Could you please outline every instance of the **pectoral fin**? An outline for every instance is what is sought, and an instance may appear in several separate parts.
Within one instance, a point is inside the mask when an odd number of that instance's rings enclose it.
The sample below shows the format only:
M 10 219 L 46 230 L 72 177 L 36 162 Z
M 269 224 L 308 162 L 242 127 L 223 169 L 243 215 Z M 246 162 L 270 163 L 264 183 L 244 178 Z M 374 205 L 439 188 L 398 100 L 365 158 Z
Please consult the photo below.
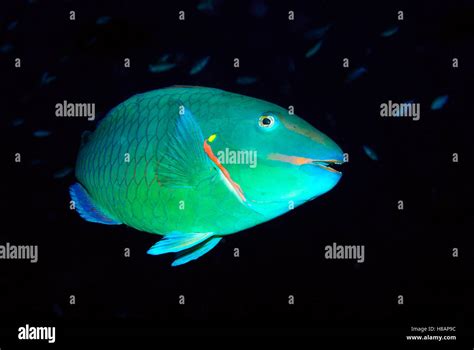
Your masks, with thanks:
M 167 146 L 157 162 L 155 170 L 158 182 L 163 186 L 174 188 L 190 188 L 195 186 L 205 178 L 211 176 L 213 166 L 204 151 L 202 147 L 204 140 L 200 127 L 189 109 L 178 101 L 174 101 L 171 108 L 176 109 L 176 113 L 169 122 L 168 131 L 165 135 L 163 141 Z
M 178 266 L 186 263 L 193 260 L 197 259 L 205 254 L 215 247 L 220 241 L 223 238 L 219 237 L 211 237 L 210 239 L 184 251 L 179 252 L 177 255 L 177 259 L 173 261 L 172 266 Z
M 213 233 L 189 233 L 173 232 L 168 234 L 161 240 L 154 245 L 148 250 L 148 254 L 153 255 L 158 255 L 168 253 L 177 253 L 177 258 L 173 261 L 172 266 L 176 266 L 184 264 L 200 257 L 208 252 L 217 245 L 222 238 L 213 236 Z

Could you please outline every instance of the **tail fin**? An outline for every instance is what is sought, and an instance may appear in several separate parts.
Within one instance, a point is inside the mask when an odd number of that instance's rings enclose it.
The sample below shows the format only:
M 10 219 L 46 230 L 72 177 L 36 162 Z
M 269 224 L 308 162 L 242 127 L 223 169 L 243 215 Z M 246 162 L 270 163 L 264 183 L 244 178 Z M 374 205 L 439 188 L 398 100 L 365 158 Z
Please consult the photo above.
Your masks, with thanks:
M 123 224 L 115 218 L 111 218 L 109 215 L 104 214 L 103 211 L 96 206 L 87 192 L 81 184 L 75 183 L 69 187 L 71 199 L 75 202 L 75 207 L 80 216 L 87 221 L 109 225 L 116 225 Z

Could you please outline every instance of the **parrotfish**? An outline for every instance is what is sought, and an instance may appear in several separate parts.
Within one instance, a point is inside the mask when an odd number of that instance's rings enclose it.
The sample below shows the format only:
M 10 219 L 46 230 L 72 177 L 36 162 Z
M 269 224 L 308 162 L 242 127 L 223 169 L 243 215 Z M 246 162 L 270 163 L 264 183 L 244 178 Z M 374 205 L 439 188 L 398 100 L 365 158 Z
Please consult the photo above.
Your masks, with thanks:
M 198 258 L 214 248 L 224 236 L 244 230 L 277 217 L 298 206 L 327 192 L 337 184 L 342 174 L 331 166 L 343 163 L 343 153 L 334 141 L 302 119 L 285 109 L 269 102 L 213 88 L 184 86 L 173 86 L 136 95 L 116 106 L 101 121 L 94 132 L 84 132 L 75 171 L 78 182 L 70 186 L 70 194 L 77 212 L 87 221 L 109 225 L 125 224 L 135 229 L 164 236 L 147 251 L 152 255 L 176 253 L 172 266 L 177 266 Z

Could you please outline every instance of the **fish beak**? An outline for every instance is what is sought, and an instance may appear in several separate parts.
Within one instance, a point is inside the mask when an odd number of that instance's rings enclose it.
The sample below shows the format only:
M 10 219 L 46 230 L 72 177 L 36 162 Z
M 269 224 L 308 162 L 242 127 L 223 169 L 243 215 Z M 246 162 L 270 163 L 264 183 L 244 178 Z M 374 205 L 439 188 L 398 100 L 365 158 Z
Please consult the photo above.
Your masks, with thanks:
M 323 169 L 333 173 L 342 174 L 341 172 L 332 168 L 331 166 L 343 164 L 343 161 L 333 159 L 321 160 L 317 160 L 313 159 L 311 162 L 311 164 L 318 166 Z
M 299 166 L 306 165 L 314 165 L 319 167 L 330 172 L 338 174 L 342 174 L 342 173 L 332 168 L 332 166 L 337 165 L 344 163 L 342 160 L 336 159 L 318 159 L 302 157 L 294 156 L 290 156 L 283 154 L 273 153 L 268 156 L 268 159 L 284 162 Z

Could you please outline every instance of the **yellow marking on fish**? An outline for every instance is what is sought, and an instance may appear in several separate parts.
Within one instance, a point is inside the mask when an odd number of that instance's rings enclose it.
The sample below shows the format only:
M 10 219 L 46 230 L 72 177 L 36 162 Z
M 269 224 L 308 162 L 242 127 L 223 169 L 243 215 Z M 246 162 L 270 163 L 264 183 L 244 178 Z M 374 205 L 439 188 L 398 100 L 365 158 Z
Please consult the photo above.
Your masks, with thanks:
M 216 134 L 212 134 L 208 139 L 208 141 L 212 143 L 215 139 L 216 138 Z

